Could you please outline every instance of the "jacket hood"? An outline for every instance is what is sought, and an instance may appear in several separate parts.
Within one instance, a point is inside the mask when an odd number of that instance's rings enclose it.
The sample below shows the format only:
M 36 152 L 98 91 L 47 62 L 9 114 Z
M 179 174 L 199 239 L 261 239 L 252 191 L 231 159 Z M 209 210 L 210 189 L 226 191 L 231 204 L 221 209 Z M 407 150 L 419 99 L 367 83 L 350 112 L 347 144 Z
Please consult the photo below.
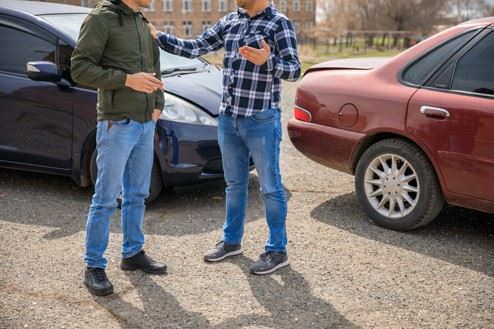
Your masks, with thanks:
M 103 0 L 98 3 L 97 7 L 103 8 L 123 15 L 130 16 L 137 14 L 137 12 L 135 12 L 122 1 L 120 0 Z
M 128 6 L 121 0 L 104 0 L 100 1 L 96 7 L 97 8 L 110 11 L 118 14 L 119 20 L 121 27 L 123 24 L 123 16 L 140 16 L 146 23 L 150 23 L 143 15 L 140 11 L 136 12 Z

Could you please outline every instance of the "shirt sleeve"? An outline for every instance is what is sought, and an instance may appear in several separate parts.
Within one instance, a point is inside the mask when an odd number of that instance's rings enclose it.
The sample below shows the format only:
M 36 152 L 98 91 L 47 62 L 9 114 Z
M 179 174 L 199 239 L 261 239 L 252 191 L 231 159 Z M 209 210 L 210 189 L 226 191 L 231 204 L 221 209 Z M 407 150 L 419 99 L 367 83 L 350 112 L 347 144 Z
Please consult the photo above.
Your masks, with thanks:
M 99 64 L 105 48 L 109 34 L 108 28 L 101 16 L 90 14 L 82 24 L 79 38 L 76 47 L 73 52 L 71 59 L 71 75 L 73 80 L 83 85 L 96 88 L 107 89 L 118 89 L 125 87 L 126 73 L 118 69 L 106 68 L 101 67 Z
M 191 58 L 196 58 L 209 52 L 217 50 L 223 47 L 224 40 L 223 37 L 223 28 L 225 17 L 197 38 L 193 40 L 189 40 L 181 39 L 169 34 L 160 32 L 158 34 L 158 43 L 162 49 L 170 53 L 181 56 Z
M 273 73 L 274 76 L 278 78 L 290 81 L 295 81 L 300 77 L 301 71 L 301 66 L 298 57 L 296 39 L 296 35 L 289 20 L 283 19 L 275 32 L 274 38 L 275 48 L 276 51 L 270 55 L 265 65 L 266 70 Z

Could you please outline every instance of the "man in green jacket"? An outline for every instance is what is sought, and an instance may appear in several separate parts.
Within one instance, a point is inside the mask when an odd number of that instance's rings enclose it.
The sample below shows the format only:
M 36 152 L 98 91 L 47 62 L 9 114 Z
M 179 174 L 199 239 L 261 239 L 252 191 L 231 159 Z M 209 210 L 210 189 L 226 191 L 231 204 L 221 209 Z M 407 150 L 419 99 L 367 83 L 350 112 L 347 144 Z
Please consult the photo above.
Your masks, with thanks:
M 140 8 L 149 6 L 150 0 L 103 0 L 88 16 L 82 26 L 77 46 L 72 55 L 71 76 L 77 83 L 98 89 L 97 116 L 97 161 L 98 173 L 92 203 L 89 211 L 86 230 L 85 255 L 86 269 L 84 282 L 90 292 L 96 295 L 107 295 L 113 293 L 113 287 L 105 273 L 107 262 L 103 255 L 108 245 L 111 215 L 117 207 L 117 196 L 122 192 L 121 220 L 123 233 L 121 270 L 140 270 L 148 273 L 161 274 L 166 273 L 166 265 L 154 261 L 143 252 L 144 235 L 142 230 L 145 206 L 144 202 L 149 193 L 150 177 L 154 157 L 153 148 L 155 125 L 164 106 L 163 84 L 160 78 L 159 50 L 148 30 L 147 22 L 140 12 Z

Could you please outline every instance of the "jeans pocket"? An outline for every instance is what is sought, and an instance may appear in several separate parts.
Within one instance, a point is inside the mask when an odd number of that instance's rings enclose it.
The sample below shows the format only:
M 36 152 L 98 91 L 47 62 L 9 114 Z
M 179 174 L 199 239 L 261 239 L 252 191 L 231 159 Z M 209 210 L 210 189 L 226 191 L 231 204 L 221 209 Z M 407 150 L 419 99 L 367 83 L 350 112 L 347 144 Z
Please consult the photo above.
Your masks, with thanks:
M 277 114 L 275 109 L 269 109 L 261 112 L 258 112 L 252 115 L 251 118 L 254 121 L 258 123 L 264 123 L 271 122 L 275 120 Z

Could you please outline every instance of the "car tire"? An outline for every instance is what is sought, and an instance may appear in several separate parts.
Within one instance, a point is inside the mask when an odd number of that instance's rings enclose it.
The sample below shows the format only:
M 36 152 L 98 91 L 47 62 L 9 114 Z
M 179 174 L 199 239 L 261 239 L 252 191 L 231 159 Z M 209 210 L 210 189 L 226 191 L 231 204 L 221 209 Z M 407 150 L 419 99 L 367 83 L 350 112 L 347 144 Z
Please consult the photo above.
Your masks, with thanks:
M 163 189 L 163 183 L 159 164 L 156 157 L 153 162 L 153 168 L 152 166 L 150 185 L 149 196 L 145 199 L 146 204 L 150 204 L 159 196 Z M 96 183 L 97 171 L 97 166 L 96 161 L 97 153 L 95 148 L 92 154 L 90 162 L 90 174 L 93 185 Z M 122 200 L 121 200 L 121 193 L 118 198 L 118 204 L 120 208 Z
M 411 230 L 427 224 L 437 216 L 443 207 L 444 201 L 441 189 L 433 167 L 428 159 L 422 151 L 410 142 L 398 139 L 386 139 L 378 142 L 370 146 L 362 155 L 357 164 L 355 175 L 355 186 L 358 200 L 372 221 L 378 225 L 394 230 L 403 231 Z

